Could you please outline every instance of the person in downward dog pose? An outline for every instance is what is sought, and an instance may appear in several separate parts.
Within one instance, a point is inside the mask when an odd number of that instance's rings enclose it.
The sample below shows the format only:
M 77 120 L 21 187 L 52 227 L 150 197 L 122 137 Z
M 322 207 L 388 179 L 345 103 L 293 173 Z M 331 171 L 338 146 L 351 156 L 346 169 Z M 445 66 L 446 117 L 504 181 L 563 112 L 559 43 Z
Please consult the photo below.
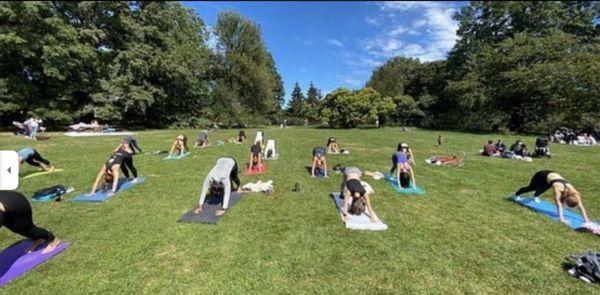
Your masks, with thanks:
M 580 194 L 573 185 L 568 182 L 559 174 L 553 171 L 543 170 L 534 174 L 530 181 L 529 185 L 521 188 L 515 192 L 513 196 L 516 200 L 520 200 L 522 194 L 529 192 L 534 191 L 534 199 L 536 202 L 540 202 L 539 197 L 546 191 L 553 188 L 554 194 L 554 201 L 557 207 L 557 211 L 560 222 L 567 223 L 563 216 L 563 208 L 564 204 L 570 207 L 578 207 L 586 223 L 589 222 L 585 209 L 582 203 Z
M 321 147 L 317 147 L 313 149 L 313 156 L 311 168 L 311 175 L 312 177 L 316 177 L 317 175 L 321 175 L 327 178 L 328 178 L 327 167 L 327 161 L 325 157 L 325 149 Z
M 51 165 L 49 161 L 45 159 L 34 149 L 30 147 L 26 147 L 16 151 L 19 157 L 21 166 L 25 162 L 32 166 L 41 167 L 45 171 L 53 171 L 55 167 Z
M 195 214 L 201 214 L 203 210 L 202 207 L 205 201 L 206 197 L 210 190 L 211 194 L 215 196 L 223 196 L 222 209 L 217 211 L 215 215 L 220 216 L 225 214 L 229 204 L 229 201 L 232 190 L 237 190 L 237 192 L 241 192 L 241 183 L 239 177 L 238 166 L 234 158 L 224 158 L 226 157 L 218 159 L 215 166 L 209 172 L 204 181 L 197 208 L 194 211 Z M 232 181 L 236 185 L 235 189 L 232 185 Z
M 169 152 L 169 156 L 176 156 L 181 155 L 184 153 L 189 152 L 189 149 L 187 145 L 187 136 L 183 135 L 178 135 L 172 144 L 171 148 Z
M 349 217 L 349 213 L 353 215 L 359 215 L 368 210 L 370 220 L 373 224 L 377 221 L 376 215 L 371 205 L 369 194 L 363 186 L 360 180 L 362 173 L 357 167 L 345 167 L 343 170 L 344 176 L 341 188 L 341 192 L 344 198 L 342 212 L 344 220 L 348 221 Z
M 262 155 L 262 149 L 260 141 L 257 141 L 251 148 L 250 161 L 248 165 L 248 169 L 258 169 L 263 165 L 262 160 L 263 162 Z
M 132 156 L 128 152 L 120 150 L 112 154 L 110 158 L 103 164 L 99 171 L 91 191 L 88 195 L 94 194 L 100 186 L 101 188 L 106 184 L 112 183 L 111 189 L 108 195 L 111 196 L 117 192 L 119 180 L 119 171 L 123 169 L 123 173 L 128 179 L 129 173 L 128 169 L 130 169 L 134 177 L 133 182 L 138 182 L 137 174 L 137 170 L 133 164 Z
M 390 173 L 391 175 L 395 175 L 397 182 L 399 188 L 401 189 L 408 185 L 406 182 L 407 178 L 410 178 L 413 186 L 416 186 L 414 171 L 411 165 L 408 160 L 407 149 L 399 145 L 397 150 L 392 157 L 392 167 Z
M 42 255 L 54 251 L 60 242 L 53 234 L 45 229 L 38 227 L 33 223 L 31 206 L 25 197 L 20 193 L 12 191 L 0 191 L 0 228 L 3 226 L 15 233 L 33 240 L 33 244 L 27 249 L 27 253 L 33 252 L 37 247 L 45 243 L 48 243 L 42 251 Z

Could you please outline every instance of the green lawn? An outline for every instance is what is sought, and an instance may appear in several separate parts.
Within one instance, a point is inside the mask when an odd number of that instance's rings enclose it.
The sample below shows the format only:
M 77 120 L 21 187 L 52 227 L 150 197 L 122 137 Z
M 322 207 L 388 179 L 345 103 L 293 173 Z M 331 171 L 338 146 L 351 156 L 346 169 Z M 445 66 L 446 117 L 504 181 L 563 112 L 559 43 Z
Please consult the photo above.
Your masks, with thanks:
M 247 162 L 250 144 L 214 146 L 201 150 L 193 149 L 193 155 L 178 161 L 163 161 L 155 155 L 139 155 L 134 158 L 140 174 L 147 177 L 146 183 L 120 194 L 105 203 L 85 204 L 68 202 L 33 204 L 35 222 L 72 244 L 68 250 L 1 289 L 4 294 L 37 294 L 42 290 L 49 294 L 82 293 L 168 293 L 172 294 L 255 293 L 392 293 L 401 294 L 424 293 L 506 293 L 599 294 L 598 288 L 571 278 L 561 267 L 564 257 L 587 250 L 598 250 L 599 237 L 579 233 L 505 199 L 540 169 L 552 169 L 561 173 L 580 190 L 590 218 L 600 219 L 600 200 L 595 192 L 600 177 L 598 148 L 551 145 L 553 159 L 535 159 L 533 163 L 478 157 L 476 153 L 488 138 L 497 139 L 497 135 L 444 132 L 445 144 L 441 149 L 435 145 L 438 132 L 414 129 L 411 134 L 403 134 L 396 128 L 341 130 L 290 128 L 265 130 L 266 136 L 277 140 L 280 160 L 268 162 L 267 175 L 242 178 L 242 182 L 273 179 L 275 188 L 274 195 L 251 194 L 230 210 L 218 225 L 184 224 L 175 221 L 196 204 L 202 180 L 219 156 L 234 156 L 240 164 Z M 398 196 L 385 182 L 364 177 L 376 191 L 372 200 L 375 211 L 390 228 L 383 232 L 352 231 L 344 228 L 330 195 L 340 184 L 341 176 L 332 173 L 331 180 L 311 179 L 305 169 L 310 163 L 312 147 L 324 145 L 328 136 L 336 136 L 341 147 L 351 150 L 350 155 L 329 155 L 329 164 L 355 165 L 365 170 L 388 171 L 391 154 L 400 140 L 410 143 L 417 157 L 416 181 L 428 191 L 425 197 Z M 66 198 L 90 189 L 97 171 L 119 141 L 119 137 L 70 138 L 56 132 L 48 142 L 33 142 L 4 133 L 0 137 L 0 149 L 17 149 L 29 144 L 64 171 L 21 181 L 19 191 L 28 196 L 37 189 L 56 184 L 73 185 L 77 191 Z M 147 131 L 136 135 L 144 152 L 168 149 L 178 131 Z M 446 153 L 466 155 L 465 165 L 460 168 L 431 166 L 424 163 L 426 157 Z M 0 249 L 22 239 L 3 228 L 0 232 Z M 224 130 L 210 133 L 211 141 L 235 136 L 238 130 Z M 199 131 L 187 129 L 184 133 L 193 141 Z M 302 194 L 291 192 L 296 181 L 301 183 Z M 501 136 L 508 145 L 519 137 Z M 531 148 L 535 137 L 521 137 Z M 245 130 L 251 140 L 255 130 Z M 32 169 L 24 164 L 22 174 Z

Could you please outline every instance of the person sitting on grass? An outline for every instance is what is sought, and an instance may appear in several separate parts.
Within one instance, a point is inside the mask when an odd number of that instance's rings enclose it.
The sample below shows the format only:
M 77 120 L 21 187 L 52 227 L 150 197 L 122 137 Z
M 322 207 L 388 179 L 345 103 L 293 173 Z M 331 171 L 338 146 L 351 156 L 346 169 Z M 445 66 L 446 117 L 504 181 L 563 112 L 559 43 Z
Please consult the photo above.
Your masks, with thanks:
M 347 167 L 344 172 L 343 192 L 342 192 L 344 197 L 343 208 L 343 215 L 344 221 L 349 221 L 349 213 L 353 215 L 360 215 L 368 210 L 371 223 L 376 223 L 376 215 L 371 205 L 370 201 L 369 194 L 363 186 L 360 180 L 360 174 L 354 173 L 352 167 Z M 346 169 L 351 168 L 350 170 Z
M 393 165 L 390 173 L 393 175 L 395 173 L 396 178 L 398 185 L 400 189 L 404 188 L 403 182 L 404 184 L 405 182 L 401 180 L 404 179 L 406 174 L 409 176 L 413 186 L 416 185 L 414 173 L 413 169 L 408 160 L 406 150 L 399 147 L 400 149 L 392 156 Z
M 325 149 L 321 147 L 317 147 L 313 149 L 313 156 L 311 168 L 311 177 L 316 177 L 318 173 L 319 174 L 327 178 L 328 178 L 327 167 L 327 161 L 325 157 Z
M 190 151 L 187 145 L 187 136 L 183 135 L 178 135 L 174 141 L 169 152 L 168 156 L 178 156 L 183 154 Z
M 17 151 L 20 161 L 20 166 L 25 162 L 32 166 L 39 167 L 44 171 L 53 171 L 55 167 L 51 165 L 49 161 L 45 159 L 34 149 L 30 147 L 25 147 Z
M 195 147 L 199 148 L 203 148 L 208 146 L 209 144 L 208 132 L 207 130 L 203 130 L 199 133 L 198 140 L 195 144 Z
M 554 190 L 554 201 L 557 207 L 557 211 L 560 222 L 567 223 L 563 216 L 563 203 L 570 207 L 577 207 L 581 212 L 586 223 L 589 222 L 585 209 L 582 203 L 581 196 L 579 192 L 559 174 L 553 171 L 543 170 L 534 174 L 530 181 L 529 185 L 521 188 L 514 193 L 513 197 L 517 200 L 521 200 L 521 195 L 528 192 L 534 191 L 534 202 L 540 202 L 539 197 L 546 191 L 551 188 Z
M 33 221 L 32 216 L 32 209 L 26 197 L 21 193 L 13 191 L 0 191 L 0 228 L 3 226 L 13 232 L 29 239 L 34 243 L 25 251 L 28 253 L 34 252 L 38 246 L 48 243 L 42 251 L 42 255 L 54 251 L 60 242 L 52 233 L 45 229 L 36 226 Z
M 517 156 L 524 157 L 529 155 L 526 145 L 520 140 L 518 140 L 513 144 L 511 145 L 510 150 L 512 156 Z
M 111 189 L 107 196 L 113 196 L 117 192 L 119 183 L 119 171 L 122 170 L 125 177 L 129 178 L 129 173 L 128 169 L 130 169 L 134 177 L 133 181 L 134 183 L 138 181 L 137 170 L 133 164 L 132 156 L 128 153 L 120 150 L 111 155 L 111 157 L 103 164 L 98 173 L 91 191 L 88 195 L 94 194 L 99 188 L 111 183 L 112 183 Z
M 236 159 L 223 157 L 218 159 L 215 166 L 209 172 L 204 181 L 197 208 L 194 211 L 195 214 L 201 214 L 203 210 L 202 208 L 209 190 L 212 196 L 223 197 L 222 205 L 222 209 L 216 212 L 216 216 L 223 216 L 228 208 L 231 191 L 234 190 L 241 193 L 241 183 L 239 177 L 238 165 L 235 160 Z M 237 186 L 233 189 L 232 181 Z
M 496 156 L 496 148 L 492 140 L 488 140 L 488 142 L 487 144 L 483 146 L 483 149 L 482 156 L 491 157 Z
M 248 169 L 258 169 L 263 166 L 262 165 L 263 160 L 262 157 L 262 149 L 260 141 L 258 141 L 251 147 L 250 162 L 248 166 Z
M 341 152 L 337 143 L 335 137 L 330 137 L 329 139 L 328 137 L 327 148 L 327 153 L 333 154 L 337 154 Z
M 505 158 L 506 152 L 507 147 L 506 146 L 501 139 L 498 139 L 497 143 L 495 145 L 496 153 Z

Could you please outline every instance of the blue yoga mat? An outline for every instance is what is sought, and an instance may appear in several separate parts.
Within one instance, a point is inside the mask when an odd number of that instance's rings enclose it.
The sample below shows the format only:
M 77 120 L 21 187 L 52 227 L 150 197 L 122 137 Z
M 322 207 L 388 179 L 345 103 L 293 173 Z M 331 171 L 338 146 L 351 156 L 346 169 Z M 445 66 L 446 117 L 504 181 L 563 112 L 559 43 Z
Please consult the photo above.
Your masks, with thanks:
M 517 200 L 513 197 L 511 197 L 510 200 L 544 215 L 551 218 L 555 221 L 559 221 L 556 205 L 545 200 L 541 199 L 539 203 L 535 202 L 533 198 L 521 198 L 521 200 Z M 564 219 L 568 221 L 568 226 L 573 229 L 577 229 L 582 227 L 585 222 L 583 218 L 579 213 L 575 212 L 563 207 L 563 215 Z
M 99 190 L 95 193 L 90 195 L 82 194 L 71 200 L 77 202 L 103 202 L 109 199 L 109 194 L 110 188 L 103 188 L 105 189 Z M 119 187 L 117 193 L 122 192 L 132 187 L 145 181 L 145 177 L 139 177 L 137 183 L 134 183 L 130 180 L 126 180 L 125 178 L 121 178 L 119 182 Z
M 399 188 L 396 177 L 390 175 L 386 175 L 386 181 L 393 186 L 394 190 L 398 193 L 400 193 L 410 195 L 424 195 L 425 191 L 421 188 L 417 186 L 413 186 L 413 184 L 409 182 L 409 187 L 408 187 L 401 189 Z
M 186 152 L 178 155 L 174 155 L 168 156 L 163 158 L 163 160 L 177 160 L 187 156 L 191 154 L 191 152 Z
M 33 202 L 48 202 L 57 199 L 57 195 L 55 194 L 50 194 L 46 195 L 37 197 L 32 197 L 31 200 Z

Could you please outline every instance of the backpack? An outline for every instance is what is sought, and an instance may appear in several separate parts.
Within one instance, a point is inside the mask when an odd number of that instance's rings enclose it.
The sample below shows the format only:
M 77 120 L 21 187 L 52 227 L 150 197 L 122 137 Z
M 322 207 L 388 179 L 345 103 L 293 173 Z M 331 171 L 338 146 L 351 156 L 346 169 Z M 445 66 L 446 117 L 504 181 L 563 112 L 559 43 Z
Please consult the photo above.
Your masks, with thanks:
M 62 196 L 67 193 L 67 189 L 65 186 L 61 185 L 55 185 L 55 186 L 44 188 L 37 191 L 33 194 L 32 198 L 37 199 L 55 199 L 56 201 L 60 201 Z
M 571 264 L 572 268 L 569 272 L 572 276 L 583 280 L 590 283 L 600 283 L 600 253 L 588 251 L 581 255 L 577 255 L 571 256 L 575 265 Z

